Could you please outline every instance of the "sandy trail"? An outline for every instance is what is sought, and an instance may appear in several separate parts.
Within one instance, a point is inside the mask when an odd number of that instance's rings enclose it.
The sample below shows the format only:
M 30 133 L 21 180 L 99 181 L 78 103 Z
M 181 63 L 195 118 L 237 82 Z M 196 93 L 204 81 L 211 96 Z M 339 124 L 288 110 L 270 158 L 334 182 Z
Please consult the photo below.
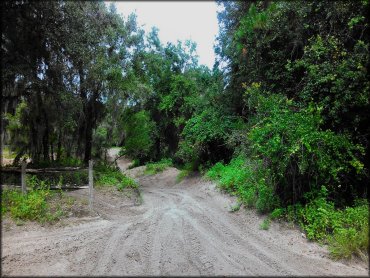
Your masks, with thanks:
M 159 174 L 151 176 L 142 176 L 142 167 L 126 170 L 131 161 L 121 158 L 117 163 L 121 169 L 138 180 L 142 186 L 143 204 L 136 206 L 118 198 L 102 197 L 96 208 L 100 215 L 84 223 L 72 226 L 12 234 L 3 232 L 2 245 L 2 275 L 72 275 L 103 276 L 120 275 L 162 275 L 167 276 L 182 275 L 250 275 L 282 276 L 301 275 L 368 275 L 368 266 L 362 263 L 346 264 L 330 260 L 326 249 L 304 239 L 298 230 L 289 229 L 278 223 L 273 223 L 268 231 L 258 229 L 263 218 L 253 211 L 243 209 L 235 213 L 228 212 L 228 206 L 234 202 L 233 198 L 218 192 L 213 184 L 196 177 L 187 178 L 180 183 L 176 183 L 177 169 L 170 168 Z

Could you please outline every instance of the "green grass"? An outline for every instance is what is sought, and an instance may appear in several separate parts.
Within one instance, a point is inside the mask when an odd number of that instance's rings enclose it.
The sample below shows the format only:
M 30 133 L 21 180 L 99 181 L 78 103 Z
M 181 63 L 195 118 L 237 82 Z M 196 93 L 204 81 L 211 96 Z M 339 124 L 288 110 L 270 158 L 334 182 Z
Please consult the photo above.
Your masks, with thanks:
M 144 174 L 149 175 L 151 175 L 162 172 L 167 168 L 173 165 L 171 159 L 163 159 L 158 162 L 154 162 L 146 164 L 146 168 L 144 172 Z
M 270 219 L 266 218 L 267 219 L 264 219 L 262 223 L 260 225 L 260 229 L 264 230 L 268 230 L 270 226 Z
M 60 192 L 54 192 L 49 190 L 45 183 L 41 183 L 40 186 L 31 188 L 25 195 L 19 189 L 3 189 L 1 193 L 1 211 L 2 215 L 8 215 L 15 220 L 17 225 L 23 225 L 25 220 L 35 221 L 42 223 L 51 223 L 55 222 L 65 215 L 67 211 L 71 208 L 75 200 L 70 197 L 66 197 Z
M 121 191 L 125 188 L 138 188 L 139 186 L 132 178 L 128 177 L 121 173 L 121 171 L 115 167 L 107 164 L 101 163 L 97 164 L 94 168 L 94 182 L 97 187 L 112 186 L 116 186 L 117 190 Z

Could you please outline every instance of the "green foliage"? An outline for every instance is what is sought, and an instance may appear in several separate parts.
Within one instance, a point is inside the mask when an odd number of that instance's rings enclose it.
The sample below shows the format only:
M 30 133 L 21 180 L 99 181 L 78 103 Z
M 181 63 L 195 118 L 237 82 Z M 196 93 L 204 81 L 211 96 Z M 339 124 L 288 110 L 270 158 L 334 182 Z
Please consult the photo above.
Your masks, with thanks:
M 280 219 L 284 217 L 285 213 L 285 209 L 281 208 L 277 208 L 273 210 L 270 214 L 270 218 L 271 220 Z
M 141 160 L 145 160 L 151 157 L 156 132 L 155 123 L 151 120 L 146 111 L 142 111 L 133 114 L 129 113 L 125 117 L 123 126 L 126 134 L 125 146 L 125 154 L 133 158 Z
M 226 116 L 218 109 L 210 107 L 201 112 L 200 114 L 196 114 L 186 122 L 185 126 L 182 132 L 182 140 L 180 141 L 179 148 L 177 155 L 179 157 L 184 161 L 191 162 L 199 158 L 205 156 L 210 160 L 217 158 L 216 154 L 224 152 L 226 151 L 219 147 L 225 144 L 229 135 L 233 129 L 237 129 L 241 122 L 234 118 Z
M 315 192 L 312 194 L 307 194 L 306 197 L 308 200 L 307 204 L 303 206 L 299 204 L 287 208 L 286 215 L 287 219 L 291 221 L 297 221 L 306 233 L 308 239 L 321 241 L 329 244 L 329 249 L 333 258 L 350 258 L 354 255 L 364 257 L 368 248 L 368 232 L 369 206 L 367 200 L 361 200 L 356 203 L 354 207 L 347 207 L 344 209 L 336 209 L 333 203 L 327 200 L 328 190 L 323 186 L 320 191 Z
M 157 162 L 147 163 L 146 166 L 144 173 L 148 175 L 151 175 L 156 174 L 162 172 L 167 168 L 172 166 L 172 160 L 170 159 L 163 159 Z
M 101 163 L 94 166 L 94 183 L 95 183 L 97 187 L 108 186 L 114 186 L 118 189 L 117 190 L 121 191 L 125 188 L 138 188 L 138 184 L 132 179 L 131 178 L 126 176 L 120 172 L 120 170 L 113 166 L 109 165 L 105 163 Z
M 366 121 L 354 111 L 365 109 L 369 104 L 369 97 L 370 83 L 367 77 L 366 65 L 369 58 L 369 53 L 368 44 L 365 44 L 363 40 L 358 40 L 351 51 L 345 48 L 344 44 L 337 37 L 331 36 L 325 39 L 318 35 L 310 39 L 308 44 L 305 48 L 303 57 L 293 63 L 288 63 L 287 68 L 292 75 L 297 71 L 306 73 L 301 82 L 302 89 L 299 95 L 300 101 L 306 105 L 313 101 L 323 109 L 325 123 L 330 124 L 332 129 L 350 131 L 354 136 L 357 132 L 355 131 Z
M 312 200 L 307 204 L 300 210 L 299 209 L 298 214 L 301 218 L 300 223 L 303 229 L 306 231 L 308 239 L 314 239 L 319 240 L 325 238 L 327 234 L 331 231 L 336 224 L 335 218 L 333 218 L 334 207 L 334 203 L 326 201 L 327 195 L 327 190 L 323 185 L 317 197 Z
M 237 203 L 231 206 L 230 205 L 230 210 L 228 211 L 233 212 L 239 211 L 242 204 L 241 202 L 237 202 Z
M 355 207 L 349 207 L 342 211 L 337 213 L 337 220 L 340 224 L 336 226 L 333 235 L 328 237 L 329 249 L 333 257 L 338 259 L 341 258 L 351 258 L 353 254 L 365 258 L 369 247 L 369 225 L 368 221 L 369 217 L 369 207 L 366 203 Z
M 311 189 L 317 188 L 322 184 L 336 186 L 331 190 L 338 190 L 345 181 L 340 178 L 354 171 L 359 175 L 363 174 L 363 164 L 360 159 L 364 149 L 359 145 L 353 144 L 347 136 L 335 133 L 329 130 L 323 130 L 319 127 L 322 120 L 319 107 L 310 106 L 304 109 L 298 109 L 296 104 L 287 98 L 277 94 L 265 97 L 259 90 L 253 89 L 246 92 L 249 104 L 256 106 L 256 116 L 250 121 L 254 124 L 248 134 L 250 152 L 257 158 L 264 160 L 280 187 L 292 183 L 293 179 L 300 182 L 299 186 L 304 186 L 303 179 L 309 179 Z M 257 84 L 253 87 L 258 89 Z
M 121 181 L 117 184 L 117 188 L 119 191 L 123 191 L 125 187 L 126 188 L 129 188 L 138 189 L 139 187 L 138 183 L 134 180 L 131 178 L 124 175 L 122 176 Z
M 20 191 L 12 190 L 3 190 L 2 195 L 2 202 L 3 213 L 9 211 L 11 216 L 18 219 L 27 220 L 42 220 L 46 217 L 47 213 L 47 196 L 50 194 L 48 190 L 32 190 L 24 195 Z
M 2 215 L 9 213 L 11 217 L 15 219 L 17 222 L 25 220 L 37 221 L 41 223 L 49 222 L 50 223 L 59 220 L 65 213 L 65 209 L 62 209 L 63 200 L 58 200 L 59 204 L 56 209 L 49 203 L 56 198 L 56 193 L 49 190 L 49 188 L 44 181 L 38 179 L 34 176 L 29 180 L 30 190 L 25 194 L 18 190 L 10 189 L 3 189 L 1 193 L 1 199 Z
M 228 192 L 234 192 L 246 206 L 252 207 L 256 207 L 259 212 L 266 212 L 275 208 L 279 203 L 277 198 L 273 191 L 272 185 L 271 181 L 267 179 L 268 176 L 266 171 L 260 166 L 260 162 L 247 160 L 241 156 L 231 160 L 231 161 L 227 166 L 220 163 L 215 164 L 206 174 L 207 177 L 218 182 L 220 188 Z
M 270 226 L 270 219 L 266 218 L 267 219 L 264 219 L 262 223 L 260 225 L 260 229 L 264 230 L 268 230 Z

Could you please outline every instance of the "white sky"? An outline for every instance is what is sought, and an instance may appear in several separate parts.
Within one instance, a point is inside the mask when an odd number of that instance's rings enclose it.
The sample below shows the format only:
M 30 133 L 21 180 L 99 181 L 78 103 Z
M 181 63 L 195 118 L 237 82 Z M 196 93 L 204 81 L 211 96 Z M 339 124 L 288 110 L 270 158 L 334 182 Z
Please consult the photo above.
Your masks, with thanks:
M 126 17 L 134 11 L 137 15 L 137 21 L 143 28 L 146 32 L 150 31 L 152 26 L 156 26 L 159 30 L 159 38 L 163 44 L 170 42 L 176 43 L 179 40 L 184 41 L 189 38 L 197 43 L 197 53 L 199 56 L 199 64 L 203 64 L 212 69 L 215 57 L 213 46 L 218 31 L 217 12 L 217 4 L 213 1 L 191 1 L 187 2 L 181 1 L 176 2 L 158 1 L 114 1 L 118 12 Z M 108 6 L 111 2 L 106 1 Z

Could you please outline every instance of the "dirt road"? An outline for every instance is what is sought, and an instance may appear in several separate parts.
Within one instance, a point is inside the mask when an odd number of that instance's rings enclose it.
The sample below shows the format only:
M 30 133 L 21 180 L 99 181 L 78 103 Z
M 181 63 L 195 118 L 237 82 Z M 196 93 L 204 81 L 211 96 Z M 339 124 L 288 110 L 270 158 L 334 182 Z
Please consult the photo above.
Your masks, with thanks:
M 136 177 L 142 186 L 143 204 L 138 206 L 124 198 L 100 196 L 95 207 L 101 215 L 89 218 L 77 225 L 42 230 L 24 231 L 16 234 L 3 231 L 2 244 L 2 275 L 98 275 L 102 276 L 121 275 L 244 275 L 279 275 L 368 275 L 368 266 L 361 263 L 347 265 L 343 263 L 330 261 L 326 249 L 306 240 L 298 230 L 285 227 L 273 222 L 269 230 L 260 230 L 259 226 L 263 218 L 253 211 L 242 209 L 234 214 L 228 211 L 230 205 L 234 202 L 233 198 L 218 192 L 214 184 L 203 181 L 198 177 L 187 178 L 180 183 L 175 183 L 178 170 L 171 168 L 152 176 L 140 176 L 142 167 L 126 171 L 130 175 Z M 121 158 L 117 163 L 123 171 L 127 168 L 129 161 Z

